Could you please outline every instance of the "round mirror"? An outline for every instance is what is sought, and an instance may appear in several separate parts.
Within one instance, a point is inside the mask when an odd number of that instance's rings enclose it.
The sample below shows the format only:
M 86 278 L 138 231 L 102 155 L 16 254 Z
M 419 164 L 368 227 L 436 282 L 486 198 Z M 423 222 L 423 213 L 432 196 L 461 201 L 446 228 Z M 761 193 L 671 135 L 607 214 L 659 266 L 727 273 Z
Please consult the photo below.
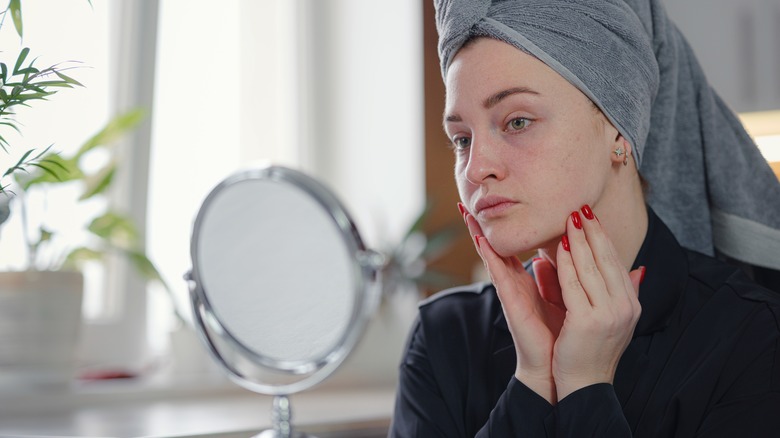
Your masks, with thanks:
M 335 370 L 356 344 L 374 310 L 378 297 L 378 277 L 382 256 L 365 248 L 351 219 L 334 195 L 312 178 L 288 168 L 274 166 L 239 172 L 225 179 L 207 196 L 196 218 L 191 241 L 192 270 L 189 275 L 195 324 L 212 355 L 236 382 L 250 390 L 270 395 L 283 396 L 306 389 L 320 382 Z M 283 400 L 274 405 L 287 405 Z

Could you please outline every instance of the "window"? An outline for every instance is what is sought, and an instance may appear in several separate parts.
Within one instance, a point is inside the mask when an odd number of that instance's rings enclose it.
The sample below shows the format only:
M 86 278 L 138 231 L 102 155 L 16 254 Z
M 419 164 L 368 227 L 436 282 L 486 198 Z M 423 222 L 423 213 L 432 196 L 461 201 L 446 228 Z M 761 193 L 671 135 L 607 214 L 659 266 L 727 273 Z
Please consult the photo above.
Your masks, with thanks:
M 773 111 L 766 111 L 745 113 L 740 114 L 740 120 L 744 125 L 749 134 L 753 137 L 763 156 L 770 164 L 780 179 L 780 109 Z
M 317 0 L 233 0 L 218 3 L 202 0 L 179 1 L 91 0 L 63 0 L 55 2 L 22 1 L 26 39 L 40 65 L 66 60 L 79 60 L 85 66 L 72 73 L 86 88 L 66 90 L 18 115 L 26 127 L 16 151 L 52 144 L 63 152 L 76 147 L 97 131 L 120 109 L 142 105 L 149 110 L 148 124 L 119 145 L 124 173 L 111 201 L 135 214 L 146 239 L 147 252 L 173 290 L 174 303 L 185 315 L 189 313 L 188 291 L 182 277 L 190 267 L 189 247 L 192 223 L 202 200 L 221 179 L 242 168 L 269 162 L 303 169 L 333 189 L 353 215 L 368 245 L 378 249 L 398 238 L 423 206 L 421 32 L 410 24 L 422 21 L 417 0 L 390 3 L 359 0 L 324 2 Z M 83 365 L 92 368 L 147 369 L 165 350 L 168 332 L 174 325 L 171 300 L 158 285 L 147 289 L 122 264 L 109 263 L 107 270 L 99 265 L 88 267 L 84 315 L 88 322 L 83 332 Z M 1 268 L 23 266 L 24 254 L 18 223 L 3 224 L 0 257 Z M 0 37 L 6 54 L 21 46 L 12 25 L 6 24 Z M 77 230 L 86 222 L 68 209 L 69 228 Z M 379 13 L 385 18 L 379 24 L 364 19 Z M 47 198 L 48 208 L 55 208 L 60 196 Z M 73 232 L 71 239 L 84 239 L 83 233 Z

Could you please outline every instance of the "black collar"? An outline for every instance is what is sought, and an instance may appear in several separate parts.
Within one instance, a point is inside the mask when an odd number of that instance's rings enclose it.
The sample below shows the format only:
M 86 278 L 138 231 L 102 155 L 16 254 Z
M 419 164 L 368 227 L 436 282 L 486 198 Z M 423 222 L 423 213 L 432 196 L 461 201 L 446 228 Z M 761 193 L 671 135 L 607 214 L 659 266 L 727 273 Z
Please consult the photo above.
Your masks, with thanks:
M 635 337 L 649 334 L 663 329 L 668 326 L 673 310 L 679 301 L 686 284 L 688 276 L 688 259 L 686 253 L 668 228 L 654 212 L 648 206 L 648 231 L 632 268 L 636 269 L 640 266 L 646 266 L 646 276 L 640 288 L 639 298 L 642 308 L 642 313 L 634 333 Z

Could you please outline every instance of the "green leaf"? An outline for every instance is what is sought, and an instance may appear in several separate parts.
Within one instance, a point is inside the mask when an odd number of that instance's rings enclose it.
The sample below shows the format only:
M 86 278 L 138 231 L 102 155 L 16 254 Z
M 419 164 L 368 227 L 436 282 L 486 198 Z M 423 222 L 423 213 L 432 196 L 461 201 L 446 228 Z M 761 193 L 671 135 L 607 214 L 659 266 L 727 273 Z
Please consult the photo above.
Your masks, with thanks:
M 426 203 L 422 211 L 408 230 L 404 238 L 404 240 L 414 234 L 414 233 L 422 231 L 423 225 L 431 209 L 431 204 L 427 202 Z
M 64 268 L 69 268 L 76 269 L 83 265 L 84 262 L 91 261 L 97 261 L 102 260 L 105 255 L 105 252 L 85 247 L 79 247 L 72 250 L 65 258 L 63 265 Z
M 41 163 L 37 163 L 33 162 L 34 163 L 29 163 L 29 166 L 37 167 L 48 175 L 49 175 L 57 181 L 61 181 L 61 180 L 58 175 L 58 172 L 56 171 L 51 167 Z M 26 172 L 26 168 L 22 168 L 18 170 L 25 170 Z
M 428 237 L 425 247 L 421 255 L 423 259 L 428 260 L 435 259 L 448 249 L 454 242 L 460 228 L 455 226 L 450 226 L 439 231 Z
M 87 199 L 104 192 L 112 184 L 116 169 L 116 164 L 111 163 L 95 175 L 86 179 L 86 186 L 84 192 L 79 199 L 80 201 Z
M 164 285 L 167 289 L 167 285 L 154 265 L 142 251 L 135 250 L 125 252 L 137 270 L 145 279 L 150 280 L 158 281 Z
M 45 92 L 44 86 L 45 87 L 73 88 L 73 86 L 69 84 L 64 81 L 54 80 L 47 81 L 38 81 L 33 84 L 29 83 L 27 84 L 28 88 L 38 91 Z M 50 94 L 55 92 L 49 91 Z
M 39 226 L 39 237 L 37 241 L 33 242 L 32 241 L 31 250 L 33 253 L 37 253 L 38 249 L 42 244 L 51 240 L 54 233 L 43 226 Z
M 60 182 L 64 181 L 62 175 L 69 175 L 70 173 L 69 169 L 64 166 L 61 161 L 48 158 L 46 158 L 40 161 L 41 164 L 52 165 L 48 167 L 54 166 L 59 169 L 54 175 Z
M 27 151 L 23 155 L 18 161 L 18 162 L 6 170 L 6 171 L 3 175 L 3 177 L 7 176 L 14 172 L 18 170 L 25 170 L 24 168 L 26 158 L 35 150 L 32 149 Z
M 48 145 L 46 148 L 33 158 L 33 160 L 37 160 L 41 159 L 44 155 L 48 153 L 53 146 L 53 144 Z
M 20 68 L 24 62 L 30 50 L 29 48 L 25 47 L 20 53 L 18 56 L 13 72 L 14 76 L 21 73 Z
M 50 241 L 54 233 L 51 231 L 42 226 L 39 229 L 40 234 L 39 243 Z
M 21 130 L 17 127 L 15 123 L 9 122 L 0 122 L 0 125 L 3 125 L 8 126 L 15 130 L 17 133 L 21 134 Z
M 83 87 L 83 84 L 69 76 L 68 76 L 63 73 L 59 71 L 54 70 L 54 73 L 59 77 L 67 84 Z
M 83 177 L 83 173 L 78 166 L 76 160 L 64 158 L 56 153 L 49 153 L 37 163 L 30 163 L 31 166 L 37 167 L 40 171 L 33 173 L 27 177 L 18 177 L 17 180 L 25 191 L 35 185 L 49 183 L 63 183 L 79 179 Z
M 82 145 L 76 155 L 77 158 L 96 147 L 109 144 L 116 140 L 133 128 L 145 117 L 145 112 L 140 109 L 134 109 L 120 115 L 109 121 L 107 125 L 99 132 Z
M 38 93 L 46 93 L 46 92 L 43 87 L 42 89 L 40 82 L 35 84 L 28 84 L 27 86 L 29 90 L 32 90 Z
M 13 97 L 21 104 L 28 100 L 39 100 L 44 99 L 48 96 L 56 93 L 52 91 L 46 91 L 44 92 L 33 92 L 21 94 L 14 96 Z
M 137 238 L 137 234 L 135 227 L 130 219 L 117 213 L 109 211 L 98 217 L 93 220 L 88 227 L 89 231 L 108 242 L 112 246 L 119 248 L 128 248 Z
M 16 166 L 18 166 L 25 162 L 25 161 L 29 155 L 31 155 L 34 151 L 34 149 L 29 149 L 31 150 L 26 151 L 18 161 L 16 164 Z
M 11 0 L 8 7 L 10 9 L 16 31 L 21 39 L 23 36 L 23 26 L 21 9 L 20 0 Z

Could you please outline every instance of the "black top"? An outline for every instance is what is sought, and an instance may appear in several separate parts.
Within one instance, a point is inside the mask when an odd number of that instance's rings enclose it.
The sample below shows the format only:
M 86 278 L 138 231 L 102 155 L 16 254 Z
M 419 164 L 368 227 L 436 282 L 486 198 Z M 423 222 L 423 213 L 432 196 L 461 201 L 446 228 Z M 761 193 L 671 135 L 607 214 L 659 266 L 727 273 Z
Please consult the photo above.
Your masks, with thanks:
M 401 366 L 396 404 L 390 437 L 476 437 L 780 437 L 780 296 L 754 284 L 742 271 L 708 256 L 682 248 L 662 221 L 650 210 L 648 232 L 634 265 L 648 268 L 639 296 L 643 310 L 632 340 L 619 363 L 613 384 L 595 384 L 574 392 L 553 406 L 514 378 L 516 360 L 513 342 L 494 287 L 490 284 L 478 284 L 447 290 L 422 303 Z

